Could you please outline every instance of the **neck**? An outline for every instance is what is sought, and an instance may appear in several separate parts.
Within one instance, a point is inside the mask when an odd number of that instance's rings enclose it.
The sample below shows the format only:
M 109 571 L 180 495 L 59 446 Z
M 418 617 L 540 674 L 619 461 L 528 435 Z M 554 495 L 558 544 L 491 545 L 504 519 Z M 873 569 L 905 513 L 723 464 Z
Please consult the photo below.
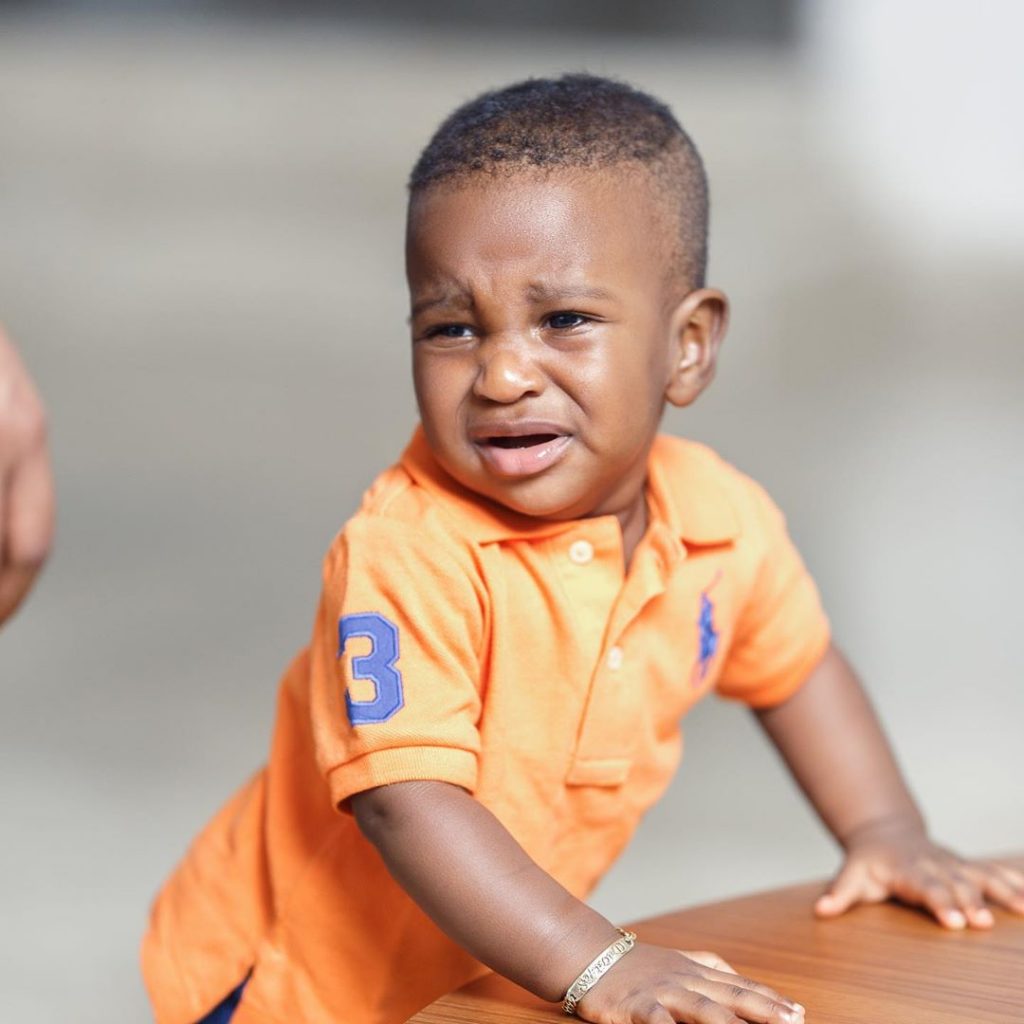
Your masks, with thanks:
M 635 550 L 647 527 L 647 513 L 646 488 L 641 488 L 635 500 L 628 508 L 616 513 L 622 532 L 625 569 L 628 571 Z

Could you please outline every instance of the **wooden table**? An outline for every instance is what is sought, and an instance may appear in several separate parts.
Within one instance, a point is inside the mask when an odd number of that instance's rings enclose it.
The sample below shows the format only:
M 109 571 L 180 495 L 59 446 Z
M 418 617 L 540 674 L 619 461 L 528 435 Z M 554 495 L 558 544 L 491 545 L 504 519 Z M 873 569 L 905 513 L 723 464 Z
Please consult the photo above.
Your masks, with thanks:
M 891 904 L 859 907 L 836 920 L 819 922 L 811 914 L 813 899 L 822 890 L 821 882 L 777 890 L 667 914 L 632 925 L 641 940 L 677 948 L 714 950 L 740 972 L 774 986 L 779 992 L 804 1004 L 808 1024 L 1018 1024 L 1024 1023 L 1024 918 L 995 909 L 996 926 L 988 931 L 948 932 L 917 911 Z M 416 1015 L 408 1024 L 550 1024 L 566 1020 L 558 1008 L 535 997 L 502 978 L 491 975 L 442 998 Z M 1024 869 L 1024 857 L 1004 858 Z

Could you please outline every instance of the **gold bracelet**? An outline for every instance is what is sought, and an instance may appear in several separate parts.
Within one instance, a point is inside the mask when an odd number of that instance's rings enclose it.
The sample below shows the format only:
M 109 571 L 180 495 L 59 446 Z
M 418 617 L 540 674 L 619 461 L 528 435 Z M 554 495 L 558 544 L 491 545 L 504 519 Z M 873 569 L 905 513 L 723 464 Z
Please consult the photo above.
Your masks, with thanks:
M 627 953 L 633 948 L 637 937 L 635 933 L 619 928 L 620 938 L 613 942 L 596 957 L 577 978 L 568 989 L 563 1001 L 562 1007 L 565 1014 L 572 1017 L 575 1013 L 577 1004 L 602 976 Z

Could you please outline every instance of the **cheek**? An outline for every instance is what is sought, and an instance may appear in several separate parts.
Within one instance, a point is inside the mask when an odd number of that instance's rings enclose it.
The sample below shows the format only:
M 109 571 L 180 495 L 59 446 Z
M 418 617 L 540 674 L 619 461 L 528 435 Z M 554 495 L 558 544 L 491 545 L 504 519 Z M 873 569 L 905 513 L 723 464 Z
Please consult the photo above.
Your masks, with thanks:
M 413 355 L 413 382 L 421 418 L 435 436 L 442 434 L 456 426 L 459 408 L 472 385 L 472 371 L 467 369 L 459 359 L 434 354 Z
M 657 372 L 645 347 L 627 340 L 595 350 L 573 364 L 563 378 L 565 385 L 592 422 L 600 425 L 602 430 L 630 434 L 647 430 L 651 415 L 657 415 L 663 390 Z

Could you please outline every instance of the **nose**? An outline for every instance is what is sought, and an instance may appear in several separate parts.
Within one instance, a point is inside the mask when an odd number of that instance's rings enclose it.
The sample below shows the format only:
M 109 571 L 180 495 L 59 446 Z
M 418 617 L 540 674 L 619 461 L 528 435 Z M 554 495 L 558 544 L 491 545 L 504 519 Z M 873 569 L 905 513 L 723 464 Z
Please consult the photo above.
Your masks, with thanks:
M 489 401 L 504 404 L 511 404 L 525 397 L 539 394 L 543 389 L 543 373 L 530 354 L 528 342 L 521 339 L 490 339 L 479 347 L 479 367 L 473 390 L 476 397 Z

